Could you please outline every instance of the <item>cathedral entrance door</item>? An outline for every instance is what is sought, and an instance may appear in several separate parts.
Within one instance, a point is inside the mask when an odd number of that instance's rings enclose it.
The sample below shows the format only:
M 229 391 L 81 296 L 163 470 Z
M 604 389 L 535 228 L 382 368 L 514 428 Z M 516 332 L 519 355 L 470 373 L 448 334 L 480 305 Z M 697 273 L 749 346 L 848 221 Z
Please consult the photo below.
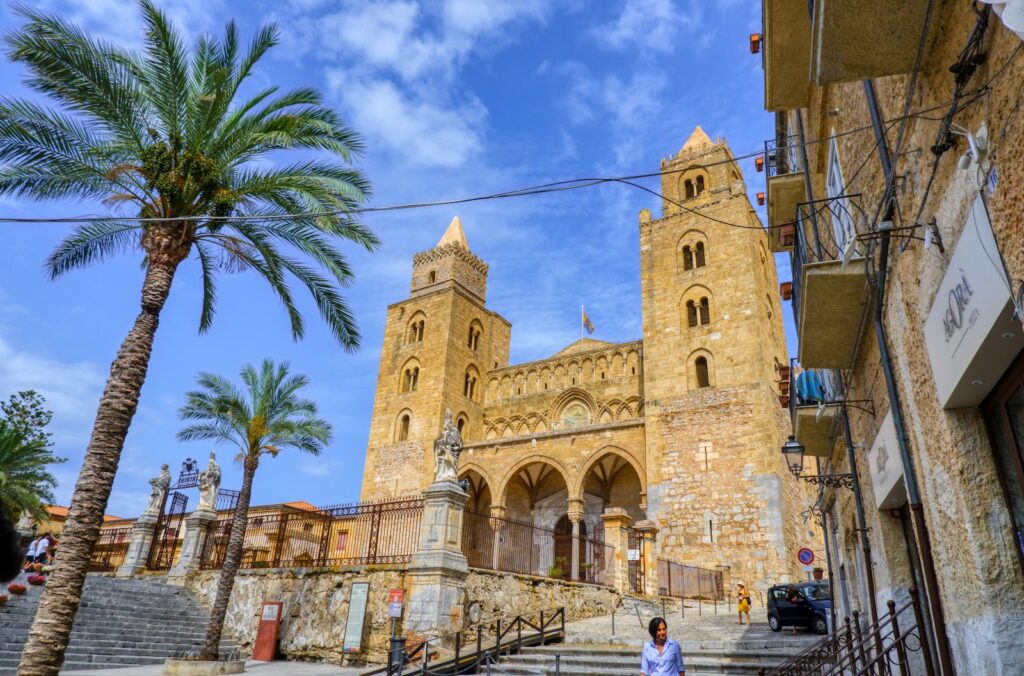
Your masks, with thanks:
M 562 571 L 562 579 L 571 580 L 572 570 L 572 523 L 567 515 L 563 515 L 556 524 L 554 538 L 554 562 Z M 586 523 L 581 521 L 579 525 L 579 539 L 577 543 L 579 558 L 580 563 L 586 562 L 586 551 L 585 547 L 586 529 Z

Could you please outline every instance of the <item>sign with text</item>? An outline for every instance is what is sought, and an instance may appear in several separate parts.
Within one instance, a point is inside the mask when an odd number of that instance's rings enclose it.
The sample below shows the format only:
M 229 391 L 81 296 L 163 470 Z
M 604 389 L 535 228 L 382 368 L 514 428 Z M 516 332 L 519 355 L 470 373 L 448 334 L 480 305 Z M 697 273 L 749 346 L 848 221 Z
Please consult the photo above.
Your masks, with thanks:
M 1015 319 L 1009 281 L 994 236 L 983 197 L 979 194 L 971 208 L 948 266 L 924 325 L 924 336 L 940 404 L 947 409 L 976 406 L 983 400 L 1024 345 L 1024 331 L 1020 321 Z
M 874 498 L 879 509 L 897 509 L 907 502 L 902 460 L 897 440 L 894 420 L 891 409 L 883 420 L 867 457 L 867 462 L 872 481 Z
M 348 611 L 343 641 L 342 651 L 346 653 L 358 653 L 361 648 L 362 637 L 367 603 L 369 582 L 354 582 L 351 587 Z

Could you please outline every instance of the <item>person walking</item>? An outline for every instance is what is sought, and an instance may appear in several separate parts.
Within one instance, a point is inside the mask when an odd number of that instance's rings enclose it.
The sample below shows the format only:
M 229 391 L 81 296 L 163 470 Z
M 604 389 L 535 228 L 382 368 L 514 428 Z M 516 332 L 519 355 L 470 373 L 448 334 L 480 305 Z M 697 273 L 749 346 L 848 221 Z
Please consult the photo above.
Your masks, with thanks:
M 750 595 L 743 583 L 738 583 L 737 600 L 738 601 L 737 606 L 739 618 L 739 624 L 743 625 L 744 623 L 743 618 L 745 613 L 747 621 L 746 623 L 749 627 L 751 625 L 750 606 Z
M 655 617 L 650 621 L 648 629 L 652 638 L 650 642 L 644 644 L 641 657 L 641 676 L 685 676 L 685 666 L 679 643 L 667 638 L 667 625 L 664 619 L 660 617 Z

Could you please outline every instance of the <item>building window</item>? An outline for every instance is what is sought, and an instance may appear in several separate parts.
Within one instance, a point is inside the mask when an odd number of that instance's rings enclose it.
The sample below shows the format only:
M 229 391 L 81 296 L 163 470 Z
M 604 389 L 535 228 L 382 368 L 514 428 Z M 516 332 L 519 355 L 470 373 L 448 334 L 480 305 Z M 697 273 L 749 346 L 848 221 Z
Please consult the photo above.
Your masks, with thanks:
M 347 543 L 349 534 L 348 531 L 341 531 L 337 533 L 335 544 L 335 551 L 340 552 L 344 551 L 347 547 Z
M 407 413 L 401 415 L 396 436 L 396 441 L 403 442 L 408 440 L 410 430 L 411 416 Z
M 702 356 L 696 359 L 694 363 L 695 368 L 696 382 L 698 388 L 705 388 L 710 386 L 709 369 L 707 359 Z

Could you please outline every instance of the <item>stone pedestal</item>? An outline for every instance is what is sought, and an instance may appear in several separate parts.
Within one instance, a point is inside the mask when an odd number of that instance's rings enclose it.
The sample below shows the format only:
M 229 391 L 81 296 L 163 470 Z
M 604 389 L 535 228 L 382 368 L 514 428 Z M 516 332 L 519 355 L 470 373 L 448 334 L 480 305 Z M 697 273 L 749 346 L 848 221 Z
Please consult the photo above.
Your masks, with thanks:
M 623 508 L 607 508 L 603 515 L 605 544 L 613 547 L 614 549 L 608 571 L 608 583 L 617 591 L 624 594 L 630 592 L 628 551 L 629 547 L 628 537 L 629 533 L 629 526 L 632 520 Z
M 411 591 L 404 627 L 407 633 L 437 633 L 460 627 L 465 580 L 468 569 L 467 561 L 461 550 L 464 505 L 468 496 L 457 483 L 449 480 L 432 483 L 424 492 L 424 505 L 418 549 L 410 560 Z
M 216 512 L 206 509 L 196 509 L 185 520 L 185 530 L 182 546 L 178 560 L 171 568 L 168 575 L 168 583 L 179 586 L 183 586 L 188 574 L 198 570 L 201 563 L 201 559 L 210 523 L 216 519 Z
M 116 577 L 129 577 L 141 572 L 145 569 L 155 534 L 156 525 L 159 517 L 154 514 L 143 514 L 136 519 L 132 526 L 130 542 L 124 563 L 117 569 Z
M 659 593 L 659 588 L 656 547 L 656 536 L 659 530 L 651 520 L 640 520 L 635 523 L 633 527 L 643 538 L 644 591 L 648 595 L 655 595 Z

